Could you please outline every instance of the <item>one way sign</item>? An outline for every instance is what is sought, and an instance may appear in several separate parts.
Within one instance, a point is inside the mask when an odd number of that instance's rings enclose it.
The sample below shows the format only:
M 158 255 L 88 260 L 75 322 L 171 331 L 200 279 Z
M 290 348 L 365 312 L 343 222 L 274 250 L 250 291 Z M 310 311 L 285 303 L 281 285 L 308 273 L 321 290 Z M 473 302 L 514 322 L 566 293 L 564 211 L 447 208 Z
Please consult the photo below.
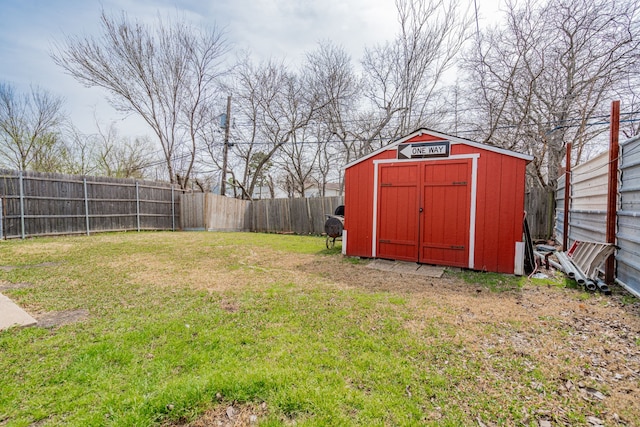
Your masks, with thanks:
M 397 154 L 397 159 L 412 159 L 417 158 L 440 157 L 449 157 L 450 143 L 449 141 L 439 141 L 437 142 L 402 144 L 398 145 Z

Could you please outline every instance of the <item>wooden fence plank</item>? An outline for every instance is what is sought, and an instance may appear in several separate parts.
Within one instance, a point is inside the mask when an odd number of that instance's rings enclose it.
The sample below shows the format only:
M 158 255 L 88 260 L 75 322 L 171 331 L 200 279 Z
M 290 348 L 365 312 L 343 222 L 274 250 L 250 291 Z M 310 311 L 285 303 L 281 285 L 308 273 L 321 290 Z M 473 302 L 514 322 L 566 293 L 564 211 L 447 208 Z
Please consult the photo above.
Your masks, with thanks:
M 535 188 L 527 190 L 525 194 L 525 210 L 527 214 L 527 221 L 532 239 L 550 239 L 553 234 L 553 213 L 554 194 L 543 188 Z
M 343 197 L 320 198 L 270 199 L 259 200 L 250 202 L 211 194 L 195 193 L 181 195 L 181 209 L 182 229 L 189 230 L 244 231 L 279 233 L 312 234 L 320 235 L 324 233 L 324 225 L 327 214 L 333 214 L 337 206 L 343 204 Z
M 250 217 L 252 221 L 250 230 L 260 232 L 290 233 L 301 234 L 311 234 L 320 235 L 324 233 L 324 225 L 327 214 L 332 214 L 338 206 L 344 204 L 343 197 L 314 198 L 272 199 L 258 200 L 251 202 L 251 213 Z
M 205 228 L 209 231 L 250 231 L 250 220 L 249 201 L 232 198 L 216 195 L 208 192 L 205 196 L 206 201 L 205 218 Z
M 21 172 L 0 169 L 0 199 L 3 199 L 3 233 L 6 238 L 87 233 L 87 222 L 91 232 L 138 229 L 138 218 L 141 230 L 171 230 L 178 221 L 177 199 L 170 184 L 139 180 L 102 177 L 89 177 L 52 173 Z M 21 197 L 20 181 L 22 181 L 22 210 L 20 201 Z M 24 221 L 24 236 L 21 229 Z

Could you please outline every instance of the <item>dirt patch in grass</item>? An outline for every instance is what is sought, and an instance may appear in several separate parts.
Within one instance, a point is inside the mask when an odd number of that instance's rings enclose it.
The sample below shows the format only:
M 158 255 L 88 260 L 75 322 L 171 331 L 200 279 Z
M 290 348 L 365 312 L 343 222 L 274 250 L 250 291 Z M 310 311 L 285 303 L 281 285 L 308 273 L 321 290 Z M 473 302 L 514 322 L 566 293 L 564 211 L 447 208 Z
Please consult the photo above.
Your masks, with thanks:
M 28 244 L 21 246 L 12 248 L 12 250 L 15 254 L 24 258 L 25 259 L 33 259 L 37 257 L 41 259 L 59 256 L 61 254 L 66 253 L 75 249 L 75 245 L 71 240 L 74 238 L 60 237 L 48 241 L 46 245 L 32 244 Z M 33 240 L 28 243 L 34 242 Z
M 167 426 L 184 427 L 237 427 L 254 426 L 258 425 L 258 420 L 267 414 L 267 407 L 266 402 L 258 405 L 241 405 L 237 404 L 231 405 L 225 404 L 208 411 L 201 417 L 190 423 L 167 424 Z
M 42 262 L 44 263 L 30 264 L 17 266 L 13 265 L 6 265 L 0 266 L 0 271 L 3 271 L 8 272 L 16 269 L 23 268 L 37 268 L 52 267 L 57 266 L 61 264 L 60 262 Z
M 218 253 L 215 248 L 201 249 L 210 252 L 210 256 L 201 257 L 196 260 L 190 259 L 177 259 L 170 256 L 164 257 L 141 254 L 125 255 L 110 263 L 106 268 L 123 270 L 130 269 L 132 265 L 137 267 L 129 272 L 129 279 L 138 284 L 159 286 L 184 287 L 220 292 L 242 288 L 247 289 L 264 288 L 276 283 L 289 282 L 304 286 L 305 276 L 300 274 L 297 267 L 302 263 L 308 263 L 314 259 L 314 255 L 306 255 L 286 253 L 265 249 L 245 252 L 245 248 L 232 251 L 225 247 L 225 253 Z
M 444 336 L 457 345 L 462 358 L 472 360 L 478 371 L 483 373 L 488 389 L 493 380 L 512 385 L 512 389 L 499 392 L 505 397 L 521 394 L 528 396 L 530 407 L 543 407 L 551 395 L 557 404 L 540 410 L 534 420 L 552 420 L 559 425 L 571 425 L 576 414 L 566 414 L 561 403 L 568 399 L 575 402 L 595 403 L 603 406 L 600 414 L 589 414 L 585 406 L 584 418 L 597 415 L 606 425 L 630 422 L 625 417 L 637 417 L 628 425 L 633 425 L 640 413 L 640 327 L 640 303 L 625 303 L 623 293 L 616 295 L 586 294 L 581 290 L 542 285 L 526 280 L 522 288 L 499 293 L 492 292 L 481 284 L 468 283 L 451 275 L 436 279 L 373 270 L 332 257 L 317 257 L 312 262 L 299 266 L 306 272 L 316 274 L 342 287 L 404 295 L 414 316 L 404 324 L 408 330 L 429 340 L 432 336 L 440 339 Z M 531 381 L 531 375 L 538 371 L 544 373 L 540 381 Z M 468 383 L 460 387 L 482 387 L 482 384 Z M 533 389 L 535 393 L 517 390 L 522 387 Z M 496 396 L 496 404 L 500 404 L 500 396 Z
M 37 319 L 38 323 L 37 326 L 44 328 L 53 328 L 86 320 L 89 316 L 88 310 L 80 309 L 78 310 L 74 310 L 51 312 L 40 315 Z
M 9 282 L 0 280 L 0 291 L 8 290 L 21 289 L 30 288 L 34 286 L 33 284 L 24 282 L 14 283 Z

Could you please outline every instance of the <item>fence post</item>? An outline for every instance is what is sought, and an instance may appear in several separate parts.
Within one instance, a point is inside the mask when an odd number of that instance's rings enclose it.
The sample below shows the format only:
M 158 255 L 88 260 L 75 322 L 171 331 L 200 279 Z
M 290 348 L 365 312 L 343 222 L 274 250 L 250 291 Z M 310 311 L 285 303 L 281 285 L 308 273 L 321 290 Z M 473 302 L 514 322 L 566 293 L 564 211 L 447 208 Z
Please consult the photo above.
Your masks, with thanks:
M 23 176 L 23 172 L 19 170 L 19 190 L 20 210 L 21 232 L 21 238 L 25 240 L 25 220 L 24 203 L 24 199 Z
M 0 240 L 2 240 L 4 239 L 3 230 L 3 200 L 4 199 L 0 198 Z
M 83 180 L 84 199 L 85 211 L 85 212 L 86 233 L 88 237 L 90 234 L 90 218 L 89 209 L 88 196 L 87 183 L 86 176 Z
M 312 234 L 314 231 L 314 227 L 313 220 L 311 212 L 310 202 L 308 197 L 305 198 L 306 203 L 307 213 L 307 217 L 309 225 L 309 234 Z
M 551 190 L 545 190 L 545 194 L 547 201 L 547 205 L 548 207 L 546 215 L 547 215 L 546 234 L 545 239 L 550 239 L 554 236 L 555 216 L 556 200 L 555 195 L 555 191 Z
M 617 210 L 618 194 L 618 172 L 620 109 L 620 100 L 612 101 L 611 107 L 609 157 L 608 183 L 606 229 L 606 238 L 607 242 L 615 245 L 616 241 Z M 615 251 L 607 259 L 605 263 L 605 282 L 610 285 L 614 283 L 616 277 L 615 270 Z
M 175 231 L 175 207 L 174 188 L 172 183 L 171 185 L 171 203 L 172 223 L 172 231 Z
M 209 193 L 201 193 L 203 202 L 202 206 L 203 224 L 204 231 L 208 231 L 208 202 L 209 196 L 208 198 Z
M 265 203 L 264 202 L 265 208 L 266 225 L 266 229 L 265 232 L 269 232 L 269 202 Z
M 564 201 L 563 236 L 563 240 L 562 251 L 568 251 L 569 228 L 570 224 L 569 219 L 569 212 L 571 208 L 570 200 L 571 198 L 571 157 L 572 143 L 568 142 L 566 146 L 566 157 L 565 178 Z
M 137 180 L 135 184 L 136 196 L 136 215 L 137 227 L 137 231 L 140 232 L 140 214 L 139 195 L 139 185 Z

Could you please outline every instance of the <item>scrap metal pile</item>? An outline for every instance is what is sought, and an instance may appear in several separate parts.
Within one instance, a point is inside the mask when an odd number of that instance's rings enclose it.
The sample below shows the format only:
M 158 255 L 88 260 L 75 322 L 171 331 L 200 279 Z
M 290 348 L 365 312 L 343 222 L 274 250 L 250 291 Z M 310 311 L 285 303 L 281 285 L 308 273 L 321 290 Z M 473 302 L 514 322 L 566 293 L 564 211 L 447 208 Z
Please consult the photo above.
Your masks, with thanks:
M 548 269 L 550 265 L 563 272 L 570 278 L 574 280 L 581 285 L 587 290 L 592 292 L 598 290 L 606 294 L 612 294 L 606 283 L 601 279 L 600 275 L 604 263 L 609 256 L 613 254 L 616 248 L 614 244 L 591 242 L 575 241 L 569 250 L 565 252 L 557 251 L 555 247 L 544 245 L 538 245 L 534 251 L 535 257 L 543 263 Z M 555 255 L 556 261 L 550 258 Z

